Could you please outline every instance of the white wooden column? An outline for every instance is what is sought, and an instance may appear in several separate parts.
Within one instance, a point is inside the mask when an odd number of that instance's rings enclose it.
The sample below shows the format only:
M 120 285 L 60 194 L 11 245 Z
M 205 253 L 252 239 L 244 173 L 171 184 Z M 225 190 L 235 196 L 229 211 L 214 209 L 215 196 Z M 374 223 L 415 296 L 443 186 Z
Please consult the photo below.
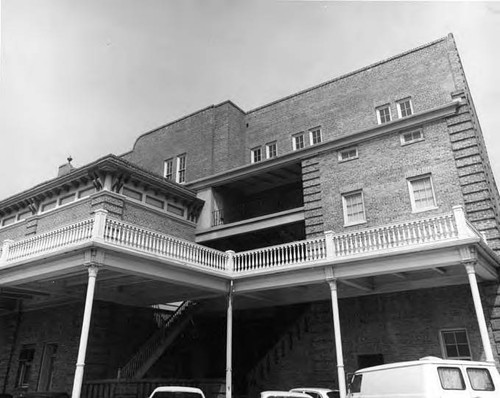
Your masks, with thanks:
M 472 295 L 476 314 L 480 333 L 483 346 L 485 354 L 486 361 L 490 362 L 494 362 L 494 358 L 488 333 L 488 331 L 483 308 L 479 292 L 475 270 L 475 261 L 471 261 L 464 264 L 467 272 Z
M 226 398 L 231 398 L 232 394 L 232 330 L 233 294 L 233 281 L 231 281 L 229 288 L 227 306 L 227 330 L 226 353 Z
M 88 284 L 85 304 L 83 320 L 80 341 L 73 386 L 72 398 L 80 398 L 84 372 L 85 360 L 87 346 L 90 326 L 91 317 L 93 302 L 96 279 L 98 271 L 97 265 L 90 265 L 88 268 Z
M 337 288 L 337 279 L 328 279 L 328 283 L 330 287 L 331 294 L 332 310 L 333 317 L 334 335 L 336 351 L 337 370 L 338 382 L 340 398 L 346 398 L 346 386 L 344 366 L 343 357 L 340 324 L 338 301 Z

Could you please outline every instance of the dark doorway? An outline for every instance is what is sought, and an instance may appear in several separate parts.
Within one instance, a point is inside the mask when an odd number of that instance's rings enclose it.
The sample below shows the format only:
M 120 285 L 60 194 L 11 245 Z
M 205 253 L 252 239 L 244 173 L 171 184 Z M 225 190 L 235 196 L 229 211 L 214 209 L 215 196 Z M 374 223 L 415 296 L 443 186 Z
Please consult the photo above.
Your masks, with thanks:
M 384 359 L 383 354 L 368 354 L 366 355 L 358 355 L 358 369 L 360 369 L 368 367 L 380 365 L 384 364 Z

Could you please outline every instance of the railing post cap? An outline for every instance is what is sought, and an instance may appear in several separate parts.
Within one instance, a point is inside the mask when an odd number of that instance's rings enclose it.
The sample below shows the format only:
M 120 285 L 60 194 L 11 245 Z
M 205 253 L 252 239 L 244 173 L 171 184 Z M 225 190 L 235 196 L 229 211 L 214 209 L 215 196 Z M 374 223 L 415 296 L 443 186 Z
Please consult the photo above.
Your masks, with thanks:
M 324 234 L 327 235 L 333 235 L 334 233 L 334 231 L 332 230 L 331 230 L 324 231 Z
M 233 250 L 226 250 L 225 253 L 227 253 L 229 255 L 234 255 L 235 253 L 235 251 Z
M 15 241 L 12 239 L 7 239 L 3 240 L 3 245 L 12 243 Z
M 101 208 L 99 208 L 93 211 L 95 212 L 93 213 L 98 214 L 107 214 L 108 212 L 109 211 Z
M 464 206 L 462 205 L 455 205 L 451 207 L 453 208 L 452 209 L 455 211 L 464 211 Z

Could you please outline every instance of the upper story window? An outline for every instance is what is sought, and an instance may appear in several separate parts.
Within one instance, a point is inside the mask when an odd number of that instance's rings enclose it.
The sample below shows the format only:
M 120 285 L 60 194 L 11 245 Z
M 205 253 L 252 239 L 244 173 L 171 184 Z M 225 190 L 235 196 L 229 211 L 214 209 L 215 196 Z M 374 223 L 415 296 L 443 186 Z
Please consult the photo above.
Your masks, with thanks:
M 253 163 L 260 162 L 262 159 L 262 149 L 261 147 L 258 147 L 251 149 L 251 163 Z
M 185 183 L 186 181 L 186 154 L 182 154 L 177 157 L 177 169 L 176 182 L 181 183 Z
M 164 165 L 164 178 L 168 180 L 172 180 L 173 178 L 173 160 L 172 158 L 170 159 L 165 160 Z
M 468 360 L 472 359 L 471 354 L 468 337 L 467 334 L 466 329 L 456 329 L 452 330 L 445 330 L 441 331 L 441 342 L 442 350 L 444 358 L 453 359 L 464 359 Z
M 338 154 L 338 158 L 339 162 L 342 162 L 358 158 L 358 148 L 356 147 L 351 147 L 339 151 Z
M 364 201 L 362 191 L 357 191 L 342 195 L 343 208 L 344 218 L 344 222 L 346 226 L 359 224 L 366 222 L 365 210 L 364 205 Z
M 422 129 L 419 129 L 415 130 L 401 133 L 400 136 L 401 145 L 407 145 L 416 142 L 423 141 L 424 139 Z
M 427 175 L 425 176 L 421 176 L 409 179 L 408 180 L 409 189 L 412 207 L 412 212 L 417 212 L 424 211 L 436 208 L 436 202 L 431 176 Z
M 401 118 L 405 117 L 410 116 L 414 113 L 413 110 L 412 103 L 410 98 L 407 98 L 397 102 L 397 105 L 398 117 Z
M 377 118 L 378 124 L 381 124 L 386 123 L 391 121 L 391 113 L 389 104 L 384 106 L 376 109 Z
M 292 144 L 293 150 L 297 150 L 301 149 L 305 147 L 304 133 L 300 133 L 292 136 Z
M 309 131 L 309 139 L 310 145 L 314 145 L 322 142 L 322 138 L 321 129 L 319 128 L 315 128 Z
M 277 156 L 277 144 L 276 142 L 273 142 L 266 144 L 266 158 L 268 159 L 273 158 Z

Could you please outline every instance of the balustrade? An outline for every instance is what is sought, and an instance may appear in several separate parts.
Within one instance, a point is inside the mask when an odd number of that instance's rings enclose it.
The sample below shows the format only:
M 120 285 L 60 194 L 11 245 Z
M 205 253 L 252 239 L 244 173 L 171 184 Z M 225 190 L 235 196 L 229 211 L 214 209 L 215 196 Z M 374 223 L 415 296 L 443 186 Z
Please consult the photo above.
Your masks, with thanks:
M 81 242 L 93 240 L 128 248 L 186 263 L 228 273 L 248 272 L 276 268 L 305 265 L 339 258 L 361 256 L 379 251 L 388 251 L 445 240 L 481 236 L 465 219 L 464 213 L 454 209 L 453 213 L 422 219 L 345 233 L 335 234 L 329 231 L 322 237 L 236 253 L 219 251 L 188 241 L 113 219 L 108 218 L 101 214 L 97 224 L 103 225 L 102 230 L 96 227 L 94 219 L 85 220 L 59 229 L 18 241 L 4 241 L 0 258 L 0 263 L 5 263 L 69 246 Z
M 104 234 L 104 241 L 107 242 L 136 249 L 153 254 L 159 255 L 200 265 L 219 270 L 226 270 L 227 258 L 227 254 L 210 248 L 164 234 L 142 228 L 116 220 L 111 219 L 107 219 Z

